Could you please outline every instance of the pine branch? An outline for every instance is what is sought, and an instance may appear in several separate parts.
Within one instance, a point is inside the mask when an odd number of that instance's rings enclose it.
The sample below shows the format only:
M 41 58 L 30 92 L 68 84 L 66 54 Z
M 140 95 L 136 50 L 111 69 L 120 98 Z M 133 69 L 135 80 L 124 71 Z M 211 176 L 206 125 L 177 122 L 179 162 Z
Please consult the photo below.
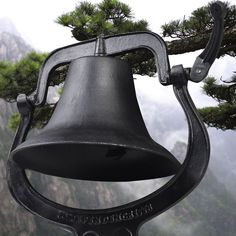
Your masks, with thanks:
M 214 107 L 209 107 L 203 108 L 198 110 L 200 113 L 204 122 L 210 127 L 214 127 L 218 129 L 227 130 L 229 129 L 234 130 L 236 129 L 236 104 L 222 103 L 224 104 L 219 104 L 218 106 Z
M 200 34 L 196 36 L 192 37 L 190 37 L 174 40 L 170 42 L 165 42 L 167 43 L 168 53 L 171 55 L 181 54 L 189 52 L 191 52 L 205 48 L 206 45 L 209 39 L 210 35 L 209 33 L 205 34 Z M 222 43 L 222 44 L 218 57 L 222 56 L 227 53 L 233 52 L 236 53 L 236 24 L 235 26 L 225 31 L 224 36 Z

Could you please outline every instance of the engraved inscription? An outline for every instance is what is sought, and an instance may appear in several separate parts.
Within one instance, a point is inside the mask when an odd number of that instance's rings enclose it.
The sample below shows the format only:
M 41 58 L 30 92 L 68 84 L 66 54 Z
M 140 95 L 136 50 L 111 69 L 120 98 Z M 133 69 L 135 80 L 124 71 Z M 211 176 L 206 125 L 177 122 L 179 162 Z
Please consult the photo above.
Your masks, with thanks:
M 62 223 L 74 224 L 99 225 L 111 224 L 128 221 L 147 215 L 154 210 L 151 204 L 151 203 L 138 208 L 132 210 L 124 211 L 121 212 L 116 214 L 98 215 L 79 215 L 70 213 L 60 212 L 57 217 Z

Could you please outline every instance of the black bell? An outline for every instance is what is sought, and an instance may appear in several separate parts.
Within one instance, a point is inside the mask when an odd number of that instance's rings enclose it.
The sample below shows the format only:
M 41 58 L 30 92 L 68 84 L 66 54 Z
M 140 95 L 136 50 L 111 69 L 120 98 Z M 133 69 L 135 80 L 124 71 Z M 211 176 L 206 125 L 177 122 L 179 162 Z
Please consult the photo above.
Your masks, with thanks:
M 48 124 L 42 129 L 40 133 L 22 143 L 12 153 L 13 158 L 22 168 L 35 170 L 46 174 L 69 178 L 88 180 L 105 181 L 129 181 L 156 178 L 168 176 L 176 173 L 180 166 L 179 162 L 175 158 L 171 153 L 161 146 L 153 141 L 147 131 L 137 102 L 131 69 L 126 62 L 116 58 L 106 57 L 91 56 L 89 57 L 84 57 L 74 60 L 70 65 L 62 95 Z

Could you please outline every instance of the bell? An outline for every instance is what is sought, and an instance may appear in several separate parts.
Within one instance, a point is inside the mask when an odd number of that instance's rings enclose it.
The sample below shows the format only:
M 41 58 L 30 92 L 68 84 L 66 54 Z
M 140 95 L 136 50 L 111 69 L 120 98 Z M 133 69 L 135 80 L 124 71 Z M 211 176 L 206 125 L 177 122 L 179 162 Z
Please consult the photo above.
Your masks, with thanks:
M 61 97 L 48 123 L 38 134 L 19 145 L 11 154 L 14 160 L 20 167 L 37 171 L 45 174 L 68 178 L 99 181 L 129 181 L 158 178 L 175 174 L 178 170 L 180 165 L 173 155 L 163 147 L 152 140 L 145 126 L 136 98 L 131 68 L 127 63 L 119 59 L 105 56 L 89 56 L 76 59 L 71 62 Z

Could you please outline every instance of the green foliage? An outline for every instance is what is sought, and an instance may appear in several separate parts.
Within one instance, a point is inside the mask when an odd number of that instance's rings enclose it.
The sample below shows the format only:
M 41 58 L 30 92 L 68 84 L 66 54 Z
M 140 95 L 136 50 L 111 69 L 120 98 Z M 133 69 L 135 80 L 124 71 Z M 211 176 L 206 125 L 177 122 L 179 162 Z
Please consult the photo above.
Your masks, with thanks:
M 15 101 L 17 96 L 21 93 L 25 93 L 29 95 L 35 90 L 37 82 L 40 67 L 42 63 L 46 57 L 46 54 L 39 54 L 35 52 L 31 52 L 25 57 L 19 61 L 15 63 L 6 62 L 4 61 L 0 61 L 0 97 L 10 102 Z
M 67 13 L 62 15 L 57 18 L 56 22 L 64 26 L 71 28 L 72 35 L 79 41 L 87 40 L 96 37 L 101 34 L 107 35 L 111 35 L 121 33 L 131 32 L 138 31 L 148 31 L 148 23 L 144 20 L 134 21 L 132 16 L 132 12 L 129 6 L 117 0 L 104 0 L 98 4 L 92 4 L 88 2 L 82 2 L 76 7 L 74 11 Z M 123 60 L 127 60 L 131 65 L 134 73 L 145 75 L 153 76 L 156 71 L 153 55 L 147 50 L 138 50 L 140 51 L 127 54 L 121 57 Z
M 58 88 L 56 92 L 59 97 L 62 93 L 63 91 L 63 86 L 62 86 Z
M 205 32 L 207 30 L 212 27 L 211 17 L 208 11 L 208 8 L 205 6 L 193 11 L 189 19 L 177 20 L 173 20 L 168 23 L 169 24 L 165 24 L 162 26 L 163 36 L 165 37 L 180 38 L 192 36 L 196 36 L 197 34 Z
M 0 97 L 7 101 L 12 102 L 16 101 L 17 96 L 22 93 L 29 95 L 35 91 L 38 79 L 40 68 L 47 56 L 47 53 L 40 53 L 32 52 L 28 54 L 23 58 L 15 63 L 3 61 L 0 61 Z M 64 81 L 68 68 L 68 66 L 60 66 L 50 73 L 49 87 L 50 86 L 58 85 Z
M 54 110 L 55 106 L 56 105 L 51 105 L 47 104 L 42 107 L 36 108 L 34 111 L 34 117 L 31 126 L 37 128 L 41 128 L 46 125 L 50 118 Z
M 39 54 L 35 52 L 31 52 L 19 61 L 15 63 L 0 61 L 0 97 L 7 101 L 12 102 L 16 101 L 17 96 L 22 93 L 29 95 L 35 91 L 37 83 L 40 68 L 47 55 L 48 54 Z M 32 125 L 34 127 L 40 128 L 46 124 L 53 110 L 53 106 L 45 104 L 45 107 L 35 109 L 34 114 L 34 119 Z M 53 71 L 50 76 L 50 80 L 49 85 L 53 86 L 61 83 L 64 79 L 67 72 L 68 66 L 61 66 Z M 10 129 L 15 131 L 19 123 L 20 118 L 18 113 L 14 113 L 10 119 L 9 118 L 8 126 Z
M 146 75 L 150 76 L 154 76 L 156 72 L 156 68 L 155 61 L 153 57 L 153 55 L 150 51 L 146 49 L 142 49 L 142 50 L 135 51 L 131 53 L 126 54 L 120 58 L 122 58 L 122 60 L 126 60 L 131 66 L 134 74 Z
M 41 128 L 46 125 L 51 116 L 55 106 L 53 105 L 45 105 L 44 107 L 36 108 L 34 111 L 34 116 L 31 127 L 34 128 Z M 20 114 L 18 113 L 13 113 L 9 119 L 8 122 L 8 128 L 13 131 L 16 131 L 20 122 Z
M 13 131 L 16 131 L 20 122 L 20 114 L 18 113 L 13 113 L 9 119 L 8 122 L 8 128 Z
M 227 83 L 221 84 L 217 84 L 217 80 L 213 77 L 208 77 L 204 82 L 203 91 L 209 96 L 210 96 L 219 102 L 226 102 L 232 104 L 236 102 L 235 85 L 232 80 L 229 86 Z M 236 80 L 235 81 L 236 83 Z
M 62 15 L 57 18 L 56 22 L 64 26 L 71 28 L 72 34 L 77 40 L 81 41 L 96 37 L 100 34 L 110 35 L 119 33 L 130 32 L 135 31 L 148 30 L 148 24 L 145 20 L 133 21 L 130 7 L 126 4 L 122 3 L 117 0 L 104 0 L 99 4 L 92 4 L 88 2 L 82 2 L 76 7 L 74 11 L 67 13 Z
M 203 120 L 208 126 L 213 127 L 224 130 L 231 129 L 236 129 L 236 103 L 232 104 L 226 103 L 219 103 L 218 106 L 212 107 L 208 107 L 200 109 L 199 110 L 200 113 L 203 119 Z
M 211 30 L 213 25 L 213 21 L 208 9 L 209 9 L 209 7 L 212 2 L 211 2 L 207 5 L 199 8 L 192 12 L 190 17 L 187 19 L 177 20 L 173 20 L 168 23 L 163 25 L 162 28 L 162 33 L 164 37 L 179 38 L 194 37 L 200 35 L 198 34 L 202 34 L 209 33 Z M 235 5 L 231 5 L 227 2 L 223 2 L 226 8 L 227 14 L 225 18 L 225 30 L 227 30 L 235 26 L 236 18 L 236 10 Z
M 230 81 L 226 83 L 222 84 L 217 84 L 217 80 L 213 77 L 209 77 L 204 83 L 203 89 L 205 93 L 215 99 L 218 103 L 218 105 L 214 107 L 209 107 L 198 109 L 205 123 L 211 127 L 215 127 L 223 130 L 232 129 L 236 129 L 236 76 L 234 75 Z

